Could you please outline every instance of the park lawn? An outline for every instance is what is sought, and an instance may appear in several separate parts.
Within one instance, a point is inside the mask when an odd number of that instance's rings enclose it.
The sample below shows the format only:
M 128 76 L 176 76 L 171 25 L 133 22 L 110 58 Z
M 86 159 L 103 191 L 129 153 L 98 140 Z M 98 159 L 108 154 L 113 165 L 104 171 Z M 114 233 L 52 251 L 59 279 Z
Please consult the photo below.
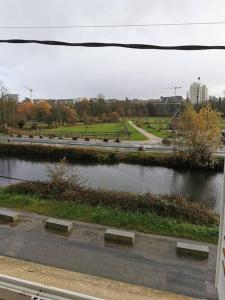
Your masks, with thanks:
M 171 133 L 169 129 L 168 130 L 169 127 L 171 118 L 169 117 L 144 117 L 142 118 L 136 118 L 134 119 L 134 123 L 138 126 L 140 121 L 140 123 L 143 125 L 141 127 L 146 131 L 158 137 L 163 138 L 167 138 L 171 137 Z
M 48 128 L 48 124 L 43 122 L 28 122 L 30 121 L 26 122 L 23 128 L 25 130 L 31 130 L 33 125 L 36 124 L 37 127 L 35 128 L 40 129 L 46 129 Z
M 124 131 L 124 128 L 123 123 L 118 122 L 116 123 L 106 123 L 86 125 L 82 124 L 71 126 L 62 126 L 48 130 L 49 131 L 53 133 L 81 133 L 92 132 L 96 133 L 113 132 L 120 132 Z
M 170 117 L 144 117 L 145 120 L 150 121 L 160 121 L 164 122 L 169 123 L 171 119 Z
M 15 193 L 7 193 L 5 188 L 0 188 L 0 206 L 2 207 L 13 208 L 37 213 L 57 218 L 62 218 L 99 224 L 148 233 L 155 234 L 178 237 L 213 243 L 217 244 L 218 236 L 218 225 L 213 225 L 209 226 L 203 225 L 196 225 L 173 218 L 164 218 L 152 213 L 148 213 L 130 212 L 111 207 L 106 207 L 99 205 L 94 207 L 87 204 L 79 204 L 68 202 L 51 201 L 32 196 Z
M 141 141 L 148 140 L 147 137 L 146 137 L 143 135 L 138 131 L 131 125 L 127 122 L 126 125 L 128 129 L 131 133 L 131 135 L 129 139 L 133 141 Z
M 152 134 L 158 137 L 163 138 L 167 138 L 171 137 L 171 133 L 172 132 L 168 131 L 168 129 L 163 129 L 149 128 L 145 126 L 144 125 L 143 129 Z
M 117 132 L 125 132 L 124 122 L 117 122 L 115 123 L 102 123 L 89 125 L 85 125 L 81 124 L 73 126 L 62 126 L 45 131 L 49 133 L 62 134 L 77 134 L 82 133 L 85 134 L 86 132 L 88 137 L 88 133 L 96 133 L 96 138 L 98 138 L 98 132 L 101 139 L 105 132 L 111 133 L 115 133 L 115 138 Z M 128 129 L 131 133 L 130 137 L 126 136 L 126 134 L 121 135 L 120 138 L 123 140 L 130 140 L 134 141 L 143 140 L 147 139 L 140 133 L 126 122 L 126 125 Z

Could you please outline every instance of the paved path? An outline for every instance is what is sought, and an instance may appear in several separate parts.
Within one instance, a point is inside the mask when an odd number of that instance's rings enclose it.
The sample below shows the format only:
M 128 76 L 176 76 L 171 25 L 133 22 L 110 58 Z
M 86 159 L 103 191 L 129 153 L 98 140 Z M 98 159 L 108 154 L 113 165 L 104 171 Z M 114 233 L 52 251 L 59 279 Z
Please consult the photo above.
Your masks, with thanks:
M 139 146 L 147 144 L 146 146 L 146 150 L 153 151 L 159 150 L 160 151 L 171 151 L 171 147 L 166 146 L 162 145 L 161 141 L 156 143 L 157 142 L 151 144 L 150 141 L 122 141 L 118 143 L 110 141 L 108 142 L 90 140 L 92 141 L 86 141 L 80 140 L 74 141 L 68 138 L 62 139 L 48 139 L 46 136 L 42 139 L 35 137 L 31 139 L 28 137 L 11 137 L 11 143 L 22 144 L 27 144 L 48 145 L 60 147 L 62 146 L 71 147 L 82 148 L 86 147 L 91 148 L 95 148 L 113 150 L 135 151 L 138 150 Z M 8 136 L 0 136 L 0 142 L 8 143 Z
M 148 142 L 148 144 L 158 144 L 162 142 L 162 138 L 160 138 L 144 130 L 144 129 L 137 126 L 131 121 L 128 121 L 129 124 L 143 135 L 149 139 Z
M 134 248 L 113 246 L 109 244 L 105 245 L 103 237 L 105 227 L 101 226 L 76 222 L 74 229 L 70 236 L 62 236 L 51 233 L 45 231 L 43 224 L 45 217 L 34 214 L 24 213 L 22 222 L 15 226 L 0 225 L 0 255 L 12 257 L 82 273 L 106 278 L 159 290 L 172 292 L 192 297 L 203 299 L 213 300 L 217 299 L 215 295 L 214 283 L 216 260 L 216 246 L 210 244 L 210 259 L 201 261 L 188 258 L 178 258 L 175 249 L 177 239 L 142 234 L 138 233 L 136 238 L 136 242 Z
M 88 295 L 107 300 L 180 300 L 196 300 L 196 299 L 163 291 L 159 291 L 139 286 L 133 285 L 98 277 L 88 275 L 56 268 L 16 259 L 0 256 L 0 263 L 1 269 L 0 273 L 9 276 L 18 278 L 53 287 L 64 289 L 71 291 Z
M 161 143 L 161 139 L 157 137 L 156 138 L 160 140 L 136 141 L 123 141 L 119 143 L 113 142 L 90 141 L 85 142 L 80 140 L 81 141 L 72 141 L 72 139 L 61 139 L 63 140 L 45 138 L 41 139 L 37 137 L 31 139 L 27 137 L 18 138 L 13 136 L 11 143 L 16 144 L 26 144 L 47 145 L 61 147 L 66 146 L 64 147 L 87 148 L 93 148 L 109 150 L 128 151 L 137 151 L 140 145 L 145 145 L 145 151 L 154 152 L 171 153 L 173 150 L 172 146 L 166 146 Z M 217 155 L 225 156 L 225 145 L 224 147 L 213 154 Z M 0 143 L 8 143 L 8 136 L 0 136 Z M 137 127 L 140 129 L 142 128 Z

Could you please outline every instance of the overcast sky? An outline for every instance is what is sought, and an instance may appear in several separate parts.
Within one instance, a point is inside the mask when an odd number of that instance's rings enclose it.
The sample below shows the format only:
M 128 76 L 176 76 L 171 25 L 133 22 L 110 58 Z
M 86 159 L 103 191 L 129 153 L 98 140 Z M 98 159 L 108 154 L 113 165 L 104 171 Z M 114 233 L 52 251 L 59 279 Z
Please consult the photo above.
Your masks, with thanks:
M 208 85 L 210 94 L 222 94 L 225 87 L 225 51 L 186 52 L 147 50 L 139 50 L 112 48 L 73 48 L 33 45 L 14 45 L 0 44 L 0 80 L 4 82 L 12 93 L 19 93 L 22 97 L 30 95 L 22 86 L 26 85 L 34 89 L 34 98 L 52 98 L 95 97 L 100 91 L 108 98 L 154 98 L 163 95 L 173 95 L 173 90 L 164 90 L 165 87 L 182 86 L 180 94 L 185 95 L 190 84 L 200 76 L 203 83 Z M 0 26 L 89 25 L 165 23 L 225 21 L 225 0 L 219 0 L 112 0 L 0 0 Z M 111 42 L 144 43 L 164 45 L 173 45 L 190 44 L 225 45 L 225 25 L 200 25 L 196 26 L 134 28 L 107 28 L 49 29 L 28 30 L 20 29 L 0 29 L 0 39 L 17 38 L 51 39 L 75 42 Z

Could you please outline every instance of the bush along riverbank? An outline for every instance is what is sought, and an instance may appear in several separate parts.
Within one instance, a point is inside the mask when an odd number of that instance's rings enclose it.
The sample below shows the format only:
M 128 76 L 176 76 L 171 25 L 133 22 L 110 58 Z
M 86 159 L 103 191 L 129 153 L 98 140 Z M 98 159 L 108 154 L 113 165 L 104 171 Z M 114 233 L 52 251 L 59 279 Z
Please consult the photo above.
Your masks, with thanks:
M 159 195 L 130 193 L 100 190 L 95 190 L 90 188 L 84 187 L 79 178 L 79 174 L 73 172 L 68 166 L 64 159 L 59 165 L 48 168 L 49 181 L 45 182 L 23 182 L 9 186 L 0 190 L 0 206 L 5 206 L 18 208 L 33 211 L 47 215 L 97 223 L 112 226 L 133 229 L 139 231 L 158 234 L 168 235 L 216 243 L 218 236 L 218 232 L 219 216 L 212 211 L 197 203 L 191 203 L 180 197 L 165 195 Z
M 208 170 L 223 171 L 223 163 L 224 159 L 221 157 L 215 157 L 214 164 L 211 163 L 207 165 L 192 165 L 191 160 L 183 155 L 175 155 L 172 153 L 162 153 L 138 151 L 127 152 L 123 151 L 116 151 L 87 148 L 78 148 L 59 146 L 61 147 L 45 145 L 21 144 L 0 143 L 0 156 L 17 157 L 31 159 L 54 161 L 58 161 L 65 157 L 69 162 L 96 163 L 118 163 L 122 162 L 125 163 L 167 167 L 175 169 L 203 169 Z
M 62 218 L 99 224 L 108 226 L 137 231 L 145 233 L 156 234 L 196 240 L 216 244 L 218 240 L 218 232 L 219 230 L 217 225 L 196 225 L 177 219 L 169 217 L 161 217 L 158 215 L 150 212 L 144 213 L 126 211 L 113 207 L 108 207 L 100 205 L 94 207 L 90 205 L 80 203 L 80 204 L 63 201 L 48 200 L 32 195 L 25 195 L 20 193 L 8 192 L 4 189 L 0 187 L 0 206 L 33 212 L 57 218 Z

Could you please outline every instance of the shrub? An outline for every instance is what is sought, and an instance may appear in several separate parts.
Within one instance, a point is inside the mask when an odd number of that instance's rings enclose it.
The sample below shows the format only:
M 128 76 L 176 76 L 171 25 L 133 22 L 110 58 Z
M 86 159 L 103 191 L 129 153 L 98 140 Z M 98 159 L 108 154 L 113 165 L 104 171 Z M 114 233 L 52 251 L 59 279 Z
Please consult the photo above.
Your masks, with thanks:
M 162 143 L 166 145 L 171 145 L 171 140 L 167 138 L 163 138 Z
M 183 155 L 179 155 L 179 152 L 175 157 L 173 154 L 165 153 L 152 153 L 140 151 L 128 152 L 123 152 L 117 151 L 86 148 L 73 148 L 64 146 L 60 147 L 41 145 L 17 144 L 12 144 L 0 143 L 0 154 L 2 155 L 27 158 L 57 161 L 65 157 L 71 162 L 75 162 L 79 161 L 93 163 L 117 163 L 121 162 L 128 163 L 146 165 L 162 166 L 177 169 L 198 169 L 200 168 L 210 170 L 223 170 L 223 159 L 216 158 L 215 164 L 201 166 L 192 164 L 190 160 L 186 159 Z
M 23 128 L 25 124 L 25 121 L 23 120 L 19 120 L 17 124 L 20 129 L 24 129 Z
M 181 197 L 170 195 L 154 195 L 149 193 L 143 194 L 110 191 L 100 190 L 96 190 L 78 185 L 55 179 L 54 182 L 57 182 L 57 185 L 52 182 L 25 182 L 9 186 L 7 189 L 8 192 L 15 192 L 25 194 L 34 194 L 40 197 L 48 200 L 63 201 L 71 201 L 78 204 L 81 203 L 85 203 L 95 207 L 101 205 L 118 208 L 127 211 L 145 213 L 155 213 L 160 216 L 180 219 L 195 224 L 204 225 L 219 224 L 219 216 L 212 211 L 197 203 L 190 203 Z

